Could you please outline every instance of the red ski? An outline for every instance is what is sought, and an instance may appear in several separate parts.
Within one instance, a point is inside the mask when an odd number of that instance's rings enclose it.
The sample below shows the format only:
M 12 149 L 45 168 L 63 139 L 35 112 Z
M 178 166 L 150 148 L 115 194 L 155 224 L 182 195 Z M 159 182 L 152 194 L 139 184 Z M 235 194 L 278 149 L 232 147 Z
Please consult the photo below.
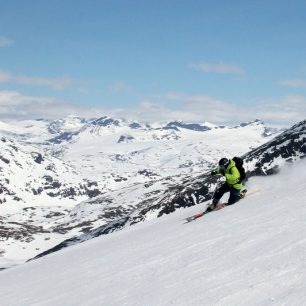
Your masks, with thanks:
M 207 213 L 219 210 L 227 206 L 223 202 L 222 204 L 218 204 L 216 208 L 212 210 L 208 211 L 200 212 L 192 216 L 185 218 L 186 223 L 188 223 L 197 219 L 207 214 Z M 252 190 L 248 192 L 246 191 L 248 190 L 243 190 L 243 192 L 241 194 L 241 198 L 244 198 L 259 192 L 262 190 L 260 189 L 254 189 L 256 190 Z
M 188 217 L 185 220 L 187 221 L 184 223 L 188 223 L 197 219 L 205 215 L 210 212 L 219 210 L 225 207 L 227 205 L 223 204 L 218 204 L 216 208 L 210 211 L 200 212 L 192 216 Z

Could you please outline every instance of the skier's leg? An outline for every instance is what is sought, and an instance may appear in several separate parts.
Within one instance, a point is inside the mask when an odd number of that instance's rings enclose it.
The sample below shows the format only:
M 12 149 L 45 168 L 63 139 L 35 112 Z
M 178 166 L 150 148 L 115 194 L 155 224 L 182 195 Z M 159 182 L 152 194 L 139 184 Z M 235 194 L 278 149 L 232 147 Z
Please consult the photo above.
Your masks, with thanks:
M 240 194 L 240 190 L 234 189 L 236 188 L 231 187 L 230 190 L 230 195 L 227 205 L 231 205 L 235 203 L 241 199 Z
M 213 206 L 214 205 L 217 205 L 219 201 L 222 197 L 224 194 L 225 193 L 230 191 L 229 185 L 226 183 L 225 183 L 219 188 L 218 188 L 214 194 L 212 201 Z
M 207 207 L 206 212 L 209 212 L 214 210 L 219 202 L 219 201 L 225 193 L 230 191 L 229 185 L 226 183 L 224 183 L 216 190 L 213 196 L 212 203 Z

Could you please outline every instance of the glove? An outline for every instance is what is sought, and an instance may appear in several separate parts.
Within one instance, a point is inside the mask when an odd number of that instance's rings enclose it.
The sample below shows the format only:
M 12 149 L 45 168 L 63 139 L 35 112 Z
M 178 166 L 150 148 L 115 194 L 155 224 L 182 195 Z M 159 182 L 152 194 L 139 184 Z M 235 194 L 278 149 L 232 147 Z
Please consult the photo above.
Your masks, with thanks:
M 217 174 L 216 171 L 212 171 L 211 174 L 212 175 L 216 175 Z

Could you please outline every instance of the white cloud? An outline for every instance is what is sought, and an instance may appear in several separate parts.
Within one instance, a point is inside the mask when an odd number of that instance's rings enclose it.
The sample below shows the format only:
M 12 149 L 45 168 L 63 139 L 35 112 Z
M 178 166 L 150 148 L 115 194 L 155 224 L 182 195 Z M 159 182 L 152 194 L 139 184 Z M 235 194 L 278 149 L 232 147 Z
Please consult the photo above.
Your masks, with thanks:
M 171 101 L 176 101 L 182 103 L 182 111 L 187 114 L 191 117 L 191 113 L 195 121 L 210 121 L 214 123 L 224 123 L 228 121 L 229 114 L 232 113 L 234 105 L 218 99 L 205 95 L 197 94 L 199 95 L 190 95 L 179 93 L 170 93 L 165 97 Z
M 262 119 L 268 126 L 283 127 L 287 127 L 305 119 L 306 115 L 306 98 L 302 96 L 288 96 L 276 101 L 272 100 L 265 100 L 259 101 L 255 104 L 251 105 L 242 105 L 220 100 L 206 95 L 189 95 L 181 93 L 169 93 L 164 98 L 165 103 L 153 103 L 149 101 L 144 101 L 132 108 L 126 109 L 117 109 L 109 110 L 107 113 L 113 116 L 122 117 L 127 119 L 151 122 L 157 121 L 168 122 L 166 121 L 181 120 L 187 122 L 203 122 L 207 121 L 213 123 L 223 125 L 235 125 L 243 122 L 252 121 L 256 119 Z
M 97 108 L 86 105 L 79 105 L 54 98 L 49 97 L 29 96 L 23 95 L 16 91 L 0 91 L 0 120 L 40 118 L 60 118 L 67 115 L 77 115 L 85 117 L 93 117 L 98 116 L 99 113 L 103 114 L 107 113 L 101 108 Z
M 42 86 L 46 86 L 56 90 L 63 90 L 69 87 L 72 87 L 76 82 L 69 77 L 65 76 L 58 77 L 54 78 L 42 77 L 37 77 L 22 75 L 16 75 L 6 71 L 0 70 L 0 83 L 12 83 L 28 85 Z
M 264 121 L 269 125 L 282 127 L 291 125 L 299 121 L 306 119 L 306 97 L 294 95 L 288 96 L 276 101 L 274 100 L 262 100 L 252 105 L 238 104 L 220 100 L 204 95 L 189 95 L 178 93 L 172 93 L 167 95 L 168 99 L 182 103 L 181 111 L 187 116 L 187 113 L 195 121 L 201 122 L 208 121 L 218 124 L 237 124 L 246 121 L 251 121 L 258 118 Z
M 145 100 L 138 104 L 133 107 L 118 109 L 111 109 L 107 111 L 111 116 L 123 118 L 130 120 L 136 120 L 140 122 L 166 122 L 176 120 L 191 121 L 195 119 L 194 114 L 185 112 L 184 110 L 178 109 L 174 109 L 169 107 L 165 104 L 161 103 L 155 103 Z
M 8 39 L 7 38 L 2 36 L 1 38 L 0 36 L 0 48 L 5 47 L 7 47 L 13 44 L 14 42 L 12 40 Z
M 279 85 L 292 87 L 297 88 L 306 88 L 306 80 L 304 79 L 293 79 L 291 80 L 284 80 L 279 82 Z
M 191 63 L 189 67 L 193 69 L 208 73 L 212 72 L 214 73 L 223 74 L 227 74 L 244 75 L 245 73 L 244 69 L 241 67 L 237 65 L 222 64 L 214 63 Z

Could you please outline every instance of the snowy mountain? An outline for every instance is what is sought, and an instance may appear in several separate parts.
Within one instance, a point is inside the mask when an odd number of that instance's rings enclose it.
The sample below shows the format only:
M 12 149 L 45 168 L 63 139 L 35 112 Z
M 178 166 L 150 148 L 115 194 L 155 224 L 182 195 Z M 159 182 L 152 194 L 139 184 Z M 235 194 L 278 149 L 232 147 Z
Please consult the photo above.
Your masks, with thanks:
M 207 131 L 211 129 L 211 128 L 208 123 L 208 125 L 194 124 L 189 124 L 182 122 L 174 121 L 176 122 L 171 122 L 167 124 L 167 127 L 173 128 L 174 127 L 188 129 L 196 131 Z
M 86 201 L 75 207 L 73 217 L 69 217 L 70 222 L 77 224 L 84 220 L 84 214 L 77 212 L 82 211 L 95 211 L 94 215 L 100 214 L 98 220 L 104 219 L 104 213 L 111 214 L 111 218 L 104 225 L 97 227 L 95 226 L 84 234 L 79 236 L 70 238 L 58 245 L 38 255 L 39 257 L 53 252 L 65 247 L 73 245 L 98 236 L 103 235 L 139 222 L 171 213 L 179 208 L 192 206 L 200 203 L 204 203 L 210 200 L 217 183 L 217 179 L 210 176 L 207 172 L 200 175 L 179 177 L 176 181 L 170 177 L 157 183 L 156 182 L 146 185 L 146 190 L 141 190 L 143 185 L 138 186 L 137 190 L 134 185 L 132 190 L 126 188 L 124 192 L 120 191 L 111 193 L 106 196 L 99 196 L 92 200 Z M 272 140 L 256 149 L 253 150 L 244 155 L 245 165 L 248 177 L 255 175 L 263 175 L 272 174 L 287 162 L 291 162 L 300 159 L 306 155 L 306 120 L 279 135 Z M 128 197 L 129 203 L 133 203 L 131 211 L 123 205 Z M 86 216 L 85 221 L 92 224 L 96 221 L 91 217 Z M 160 187 L 160 183 L 167 186 L 167 190 Z M 140 196 L 135 197 L 135 189 Z M 107 203 L 107 205 L 100 206 Z
M 306 177 L 306 164 L 303 160 L 284 166 L 277 175 L 252 177 L 248 182 L 248 189 L 253 190 L 261 187 L 261 192 L 252 195 L 234 205 L 207 215 L 192 223 L 184 224 L 183 219 L 199 211 L 201 206 L 196 206 L 179 210 L 172 214 L 133 226 L 124 230 L 94 239 L 17 267 L 0 272 L 1 301 L 3 305 L 127 305 L 254 305 L 306 305 L 305 285 L 306 279 L 305 265 L 306 197 L 305 185 Z
M 306 119 L 286 131 L 275 137 L 275 138 L 259 147 L 246 155 L 245 159 L 252 174 L 266 174 L 275 173 L 284 163 L 288 162 L 292 162 L 300 159 L 306 156 Z
M 143 221 L 152 219 L 174 211 L 179 208 L 191 206 L 209 199 L 216 185 L 216 179 L 206 176 L 210 169 L 214 167 L 220 157 L 225 156 L 243 155 L 274 138 L 265 134 L 267 127 L 259 120 L 234 127 L 220 127 L 205 123 L 208 129 L 200 130 L 191 124 L 183 124 L 172 126 L 156 123 L 150 125 L 105 117 L 90 120 L 74 117 L 70 117 L 54 122 L 41 120 L 28 122 L 8 123 L 1 128 L 2 139 L 1 143 L 1 201 L 0 209 L 1 219 L 1 246 L 2 262 L 9 260 L 15 262 L 24 261 L 61 244 L 65 245 L 81 241 Z M 61 141 L 52 141 L 57 137 L 62 137 Z M 249 168 L 251 174 L 255 168 Z
M 74 168 L 60 160 L 46 154 L 38 147 L 18 142 L 6 137 L 2 136 L 0 140 L 1 180 L 0 184 L 2 192 L 1 191 L 0 203 L 10 202 L 14 201 L 26 203 L 32 203 L 34 206 L 40 203 L 49 204 L 56 198 L 66 199 L 67 204 L 71 200 L 79 202 L 83 199 L 94 196 L 100 193 L 97 188 L 92 189 L 91 186 L 97 186 L 97 182 L 81 178 Z

